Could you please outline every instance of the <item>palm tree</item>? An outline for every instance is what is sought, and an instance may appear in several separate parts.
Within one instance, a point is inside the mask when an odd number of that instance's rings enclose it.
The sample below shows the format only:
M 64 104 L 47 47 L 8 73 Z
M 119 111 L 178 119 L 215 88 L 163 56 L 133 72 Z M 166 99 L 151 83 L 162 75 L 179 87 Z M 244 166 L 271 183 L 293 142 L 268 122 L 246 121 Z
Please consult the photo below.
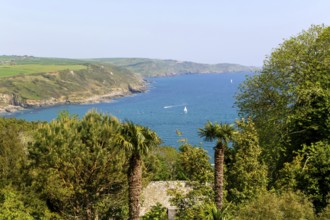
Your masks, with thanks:
M 127 174 L 128 178 L 129 190 L 129 220 L 138 220 L 140 212 L 140 197 L 142 189 L 142 156 L 147 155 L 150 149 L 160 144 L 160 139 L 155 132 L 146 127 L 140 126 L 128 121 L 128 122 L 123 123 L 119 138 L 117 141 L 119 141 L 119 146 L 123 148 L 127 154 L 129 161 L 129 166 Z
M 216 145 L 214 148 L 214 160 L 215 164 L 214 179 L 215 204 L 218 209 L 221 210 L 223 205 L 223 184 L 224 162 L 224 158 L 225 148 L 227 147 L 227 143 L 231 138 L 233 134 L 234 130 L 233 125 L 223 124 L 218 124 L 216 121 L 213 125 L 209 120 L 203 128 L 199 128 L 199 136 L 204 138 L 205 141 L 211 141 L 217 140 Z

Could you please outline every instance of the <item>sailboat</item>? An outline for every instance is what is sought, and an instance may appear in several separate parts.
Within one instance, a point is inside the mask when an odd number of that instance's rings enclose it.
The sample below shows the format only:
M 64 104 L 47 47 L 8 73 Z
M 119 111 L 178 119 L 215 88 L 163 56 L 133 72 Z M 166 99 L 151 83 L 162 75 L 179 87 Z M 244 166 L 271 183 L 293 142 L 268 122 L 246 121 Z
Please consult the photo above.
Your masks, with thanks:
M 188 111 L 186 105 L 184 108 L 184 113 L 187 113 Z

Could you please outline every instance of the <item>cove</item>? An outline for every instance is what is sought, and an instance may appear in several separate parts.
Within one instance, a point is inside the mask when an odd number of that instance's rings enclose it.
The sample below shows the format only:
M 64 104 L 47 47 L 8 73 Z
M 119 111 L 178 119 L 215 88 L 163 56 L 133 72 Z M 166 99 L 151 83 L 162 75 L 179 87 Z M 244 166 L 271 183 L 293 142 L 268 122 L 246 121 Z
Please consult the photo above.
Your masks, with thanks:
M 6 117 L 13 117 L 30 121 L 49 121 L 57 117 L 58 113 L 64 110 L 82 117 L 88 110 L 95 109 L 99 112 L 111 114 L 122 120 L 130 120 L 138 124 L 146 126 L 157 132 L 163 141 L 163 145 L 177 147 L 179 146 L 178 139 L 187 138 L 189 143 L 193 145 L 198 145 L 202 144 L 205 149 L 209 151 L 209 155 L 213 155 L 213 144 L 205 142 L 198 136 L 198 128 L 203 127 L 207 120 L 221 122 L 232 123 L 238 118 L 237 111 L 234 106 L 235 101 L 234 97 L 238 89 L 239 84 L 243 82 L 246 76 L 253 73 L 222 73 L 220 74 L 195 74 L 158 78 L 147 78 L 150 83 L 148 92 L 117 99 L 107 103 L 56 106 L 48 108 L 28 110 L 7 115 Z M 176 133 L 177 130 L 183 133 L 180 138 Z

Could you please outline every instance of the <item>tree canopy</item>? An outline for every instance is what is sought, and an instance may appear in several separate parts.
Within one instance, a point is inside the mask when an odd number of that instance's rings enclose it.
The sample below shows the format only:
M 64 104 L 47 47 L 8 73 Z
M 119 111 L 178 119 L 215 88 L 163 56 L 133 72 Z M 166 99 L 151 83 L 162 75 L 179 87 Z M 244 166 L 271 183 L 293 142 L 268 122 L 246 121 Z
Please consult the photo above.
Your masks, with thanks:
M 240 90 L 237 96 L 237 104 L 241 116 L 246 117 L 251 116 L 256 125 L 256 128 L 260 137 L 260 143 L 263 150 L 263 155 L 268 163 L 270 174 L 273 179 L 276 179 L 276 171 L 283 167 L 284 162 L 292 161 L 295 151 L 302 149 L 303 144 L 309 145 L 322 140 L 329 140 L 330 134 L 330 52 L 330 27 L 318 26 L 312 26 L 311 28 L 283 42 L 278 48 L 274 49 L 270 56 L 265 60 L 264 65 L 260 73 L 249 78 L 241 85 Z
M 327 205 L 326 196 L 329 192 L 329 172 L 327 168 L 329 162 L 326 155 L 329 155 L 330 125 L 330 27 L 322 26 L 311 26 L 309 29 L 283 42 L 278 48 L 274 49 L 270 56 L 265 60 L 264 65 L 260 73 L 247 79 L 241 86 L 237 98 L 237 104 L 241 116 L 250 116 L 255 123 L 256 130 L 260 138 L 260 145 L 262 149 L 262 156 L 268 167 L 270 181 L 269 187 L 281 185 L 301 190 L 312 199 L 316 209 L 319 211 Z
M 87 216 L 87 220 L 93 218 L 100 213 L 106 213 L 113 208 L 114 202 L 118 205 L 124 205 L 125 198 L 122 195 L 126 188 L 126 179 L 123 170 L 123 165 L 125 162 L 124 155 L 115 149 L 112 140 L 118 129 L 119 123 L 115 118 L 92 111 L 88 113 L 80 120 L 76 116 L 71 116 L 66 113 L 60 114 L 57 119 L 49 123 L 42 124 L 36 133 L 35 140 L 30 148 L 31 170 L 31 175 L 33 179 L 33 185 L 43 194 L 52 210 L 60 213 L 67 218 L 80 217 Z

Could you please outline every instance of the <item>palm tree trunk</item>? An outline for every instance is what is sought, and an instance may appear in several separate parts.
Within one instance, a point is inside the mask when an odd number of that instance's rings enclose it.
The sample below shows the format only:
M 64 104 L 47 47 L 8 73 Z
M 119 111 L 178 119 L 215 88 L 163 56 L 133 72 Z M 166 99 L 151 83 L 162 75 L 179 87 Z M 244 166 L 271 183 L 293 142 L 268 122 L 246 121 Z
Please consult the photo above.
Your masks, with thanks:
M 86 216 L 87 220 L 92 220 L 92 214 L 91 207 L 87 207 L 86 214 Z
M 218 210 L 221 210 L 223 205 L 223 181 L 224 161 L 224 148 L 222 145 L 218 146 L 218 144 L 215 148 L 214 158 L 215 162 L 215 169 L 214 182 L 215 202 L 216 206 Z
M 140 155 L 135 155 L 133 154 L 130 159 L 130 163 L 128 172 L 129 192 L 129 219 L 132 220 L 137 220 L 139 219 L 140 209 L 140 197 L 142 189 L 142 161 L 140 157 Z

